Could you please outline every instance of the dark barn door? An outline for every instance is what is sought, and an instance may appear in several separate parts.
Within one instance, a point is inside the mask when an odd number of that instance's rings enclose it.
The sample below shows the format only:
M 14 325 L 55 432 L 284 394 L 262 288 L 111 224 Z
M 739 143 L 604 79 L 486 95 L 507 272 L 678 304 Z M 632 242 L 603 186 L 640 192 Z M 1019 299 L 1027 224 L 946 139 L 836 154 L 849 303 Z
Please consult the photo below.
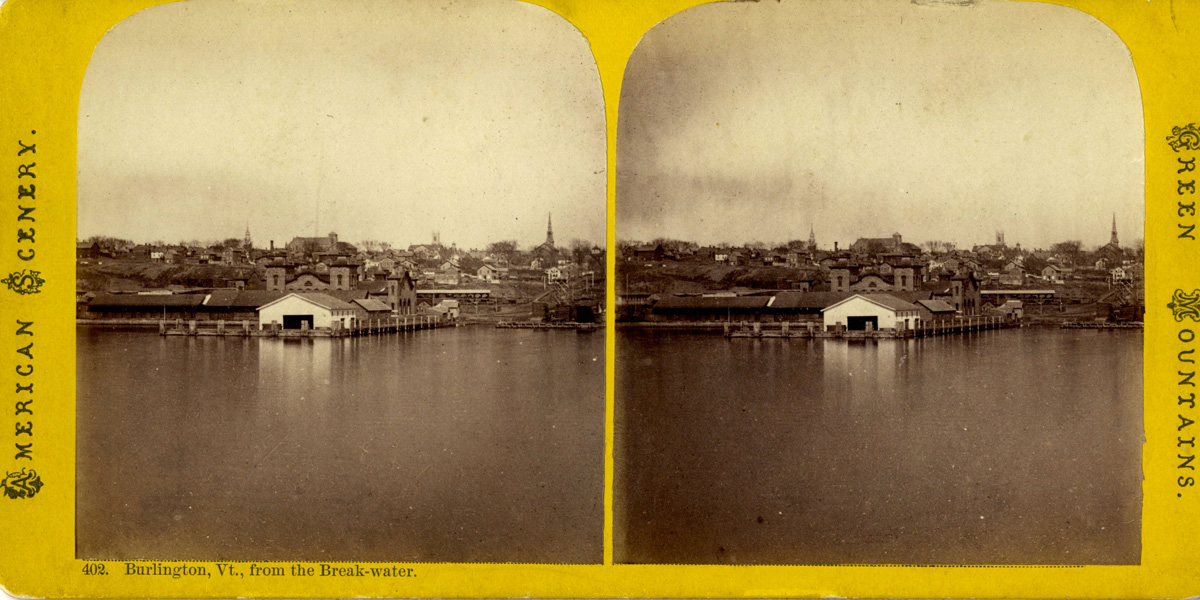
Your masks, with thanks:
M 283 325 L 284 329 L 302 329 L 302 323 L 307 322 L 309 330 L 313 328 L 313 315 L 283 315 Z
M 847 319 L 847 326 L 848 330 L 866 330 L 868 322 L 871 326 L 872 330 L 878 330 L 878 317 L 874 316 L 849 316 Z

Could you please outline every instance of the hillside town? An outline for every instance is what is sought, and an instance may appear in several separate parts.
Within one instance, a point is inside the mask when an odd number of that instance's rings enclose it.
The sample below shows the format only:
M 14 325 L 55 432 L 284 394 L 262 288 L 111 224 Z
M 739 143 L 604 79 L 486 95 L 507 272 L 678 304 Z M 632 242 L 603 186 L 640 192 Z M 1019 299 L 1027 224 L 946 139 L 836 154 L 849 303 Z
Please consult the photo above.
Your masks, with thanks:
M 911 328 L 950 320 L 992 317 L 1031 324 L 1140 323 L 1144 309 L 1143 274 L 1144 256 L 1140 241 L 1135 246 L 1121 246 L 1114 217 L 1109 243 L 1087 251 L 1077 240 L 1058 243 L 1045 250 L 1006 244 L 1004 232 L 997 232 L 994 242 L 961 249 L 950 243 L 932 241 L 916 244 L 904 240 L 901 232 L 885 238 L 859 238 L 844 248 L 836 241 L 831 248 L 819 247 L 813 227 L 807 239 L 776 245 L 754 243 L 741 246 L 703 246 L 690 242 L 658 238 L 650 243 L 628 242 L 619 243 L 617 318 L 623 322 L 713 324 L 744 321 L 814 323 L 817 331 L 839 326 L 847 330 Z M 848 304 L 864 314 L 837 320 Z
M 604 301 L 605 249 L 576 239 L 564 248 L 555 244 L 552 219 L 548 216 L 545 242 L 524 250 L 514 241 L 493 242 L 484 249 L 464 249 L 442 242 L 435 232 L 429 242 L 397 247 L 376 240 L 349 244 L 335 233 L 256 245 L 248 226 L 243 236 L 218 243 L 142 243 L 100 236 L 77 241 L 77 316 L 81 322 L 156 323 L 164 320 L 254 322 L 254 328 L 309 329 L 353 329 L 392 318 L 430 316 L 443 323 L 473 321 L 596 322 Z M 293 306 L 295 315 L 275 314 L 281 306 Z

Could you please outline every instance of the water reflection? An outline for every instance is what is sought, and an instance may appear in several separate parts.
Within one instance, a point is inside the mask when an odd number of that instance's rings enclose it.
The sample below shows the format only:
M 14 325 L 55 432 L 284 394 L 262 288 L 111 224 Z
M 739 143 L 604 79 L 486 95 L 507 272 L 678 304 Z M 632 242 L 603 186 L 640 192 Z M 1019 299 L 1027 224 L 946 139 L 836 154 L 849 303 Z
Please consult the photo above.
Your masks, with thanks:
M 618 331 L 615 545 L 618 561 L 682 563 L 1138 563 L 1140 554 L 1141 418 L 1141 333 L 1029 329 L 986 332 L 972 336 L 858 343 L 832 340 L 727 340 L 717 336 L 641 330 Z
M 80 328 L 78 336 L 78 555 L 87 558 L 321 560 L 597 562 L 601 559 L 604 423 L 603 336 L 556 332 L 503 331 L 479 327 L 341 340 L 292 340 L 225 338 L 162 338 L 151 333 Z

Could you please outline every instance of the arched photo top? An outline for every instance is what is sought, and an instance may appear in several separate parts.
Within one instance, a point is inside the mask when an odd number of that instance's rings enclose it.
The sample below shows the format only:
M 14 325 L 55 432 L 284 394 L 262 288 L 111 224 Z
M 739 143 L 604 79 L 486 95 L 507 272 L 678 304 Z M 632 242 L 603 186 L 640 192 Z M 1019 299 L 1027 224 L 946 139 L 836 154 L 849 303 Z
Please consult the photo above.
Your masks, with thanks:
M 1143 371 L 1145 152 L 1142 98 L 1129 50 L 1107 26 L 1080 11 L 1028 2 L 916 3 L 894 1 L 782 1 L 704 4 L 670 17 L 645 34 L 628 62 L 619 105 L 616 176 L 616 319 L 630 323 L 616 334 L 614 481 L 614 562 L 642 564 L 873 565 L 1131 565 L 1142 561 Z M 1091 329 L 1113 329 L 1102 340 Z
M 785 241 L 815 235 L 821 247 L 902 233 L 907 240 L 945 240 L 961 247 L 992 242 L 1001 230 L 1009 243 L 1042 248 L 1069 238 L 1093 249 L 1109 241 L 1112 220 L 1129 244 L 1142 237 L 1144 218 L 1143 116 L 1138 81 L 1127 47 L 1111 29 L 1090 15 L 1071 8 L 1027 2 L 931 3 L 814 0 L 805 2 L 711 3 L 676 14 L 644 34 L 626 69 L 620 105 L 617 170 L 618 237 L 628 240 L 675 238 L 705 244 Z
M 95 48 L 80 98 L 78 236 L 115 236 L 141 242 L 240 238 L 247 226 L 259 242 L 337 231 L 343 240 L 387 240 L 395 244 L 429 243 L 432 231 L 463 248 L 481 247 L 498 240 L 515 240 L 519 246 L 535 246 L 543 241 L 547 213 L 552 213 L 560 240 L 582 239 L 602 244 L 605 237 L 605 131 L 602 95 L 597 68 L 585 38 L 567 21 L 543 7 L 513 0 L 473 2 L 356 0 L 351 2 L 214 0 L 165 4 L 144 10 L 115 25 Z
M 76 376 L 78 431 L 74 547 L 79 559 L 114 559 L 598 564 L 604 560 L 604 336 L 581 340 L 571 328 L 533 340 L 522 326 L 551 293 L 564 308 L 554 319 L 586 320 L 585 333 L 596 330 L 606 234 L 606 124 L 598 71 L 587 42 L 574 26 L 545 8 L 513 0 L 319 0 L 269 1 L 209 0 L 158 5 L 118 23 L 96 46 L 84 80 L 79 104 Z M 100 322 L 135 328 L 115 335 Z M 257 574 L 284 575 L 278 564 Z

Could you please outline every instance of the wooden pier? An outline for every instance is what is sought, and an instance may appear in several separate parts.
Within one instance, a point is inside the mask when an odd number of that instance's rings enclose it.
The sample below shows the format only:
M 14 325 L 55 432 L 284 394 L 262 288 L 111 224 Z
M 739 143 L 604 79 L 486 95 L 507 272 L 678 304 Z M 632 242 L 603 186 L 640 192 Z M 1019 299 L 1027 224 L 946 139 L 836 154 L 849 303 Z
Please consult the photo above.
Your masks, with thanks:
M 588 332 L 595 331 L 599 326 L 595 323 L 563 322 L 514 321 L 503 321 L 496 323 L 496 328 L 511 329 L 572 329 L 581 332 Z
M 724 323 L 724 335 L 728 338 L 822 338 L 845 339 L 903 339 L 962 334 L 991 330 L 1021 327 L 1022 323 L 1017 319 L 995 316 L 980 316 L 978 317 L 964 317 L 924 323 L 920 327 L 911 328 L 868 330 L 849 330 L 842 327 L 825 329 L 822 323 L 814 321 L 796 322 L 743 322 L 739 324 Z
M 233 321 L 202 321 L 177 319 L 171 322 L 159 320 L 159 334 L 165 336 L 210 336 L 243 337 L 306 338 L 334 338 L 389 334 L 451 326 L 455 324 L 432 315 L 407 315 L 384 318 L 366 319 L 351 327 L 342 327 L 336 321 L 331 328 L 308 328 L 306 322 L 301 329 L 285 329 L 276 324 L 259 327 L 257 323 L 249 320 Z
M 1143 322 L 1093 322 L 1081 321 L 1079 322 L 1064 322 L 1060 324 L 1060 328 L 1071 329 L 1143 329 Z

